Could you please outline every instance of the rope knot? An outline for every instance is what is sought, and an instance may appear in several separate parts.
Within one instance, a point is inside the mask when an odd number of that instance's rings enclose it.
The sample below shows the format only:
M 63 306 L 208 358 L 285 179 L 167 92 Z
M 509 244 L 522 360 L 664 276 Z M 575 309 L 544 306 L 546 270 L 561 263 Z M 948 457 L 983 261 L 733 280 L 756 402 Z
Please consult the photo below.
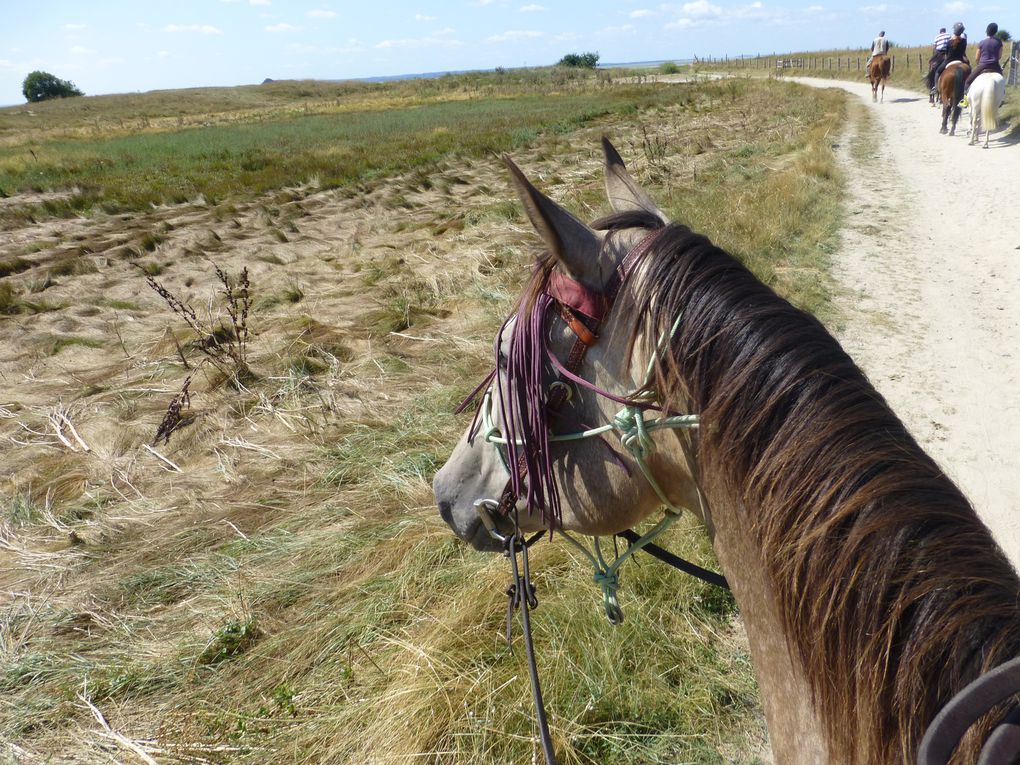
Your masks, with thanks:
M 614 625 L 622 623 L 624 619 L 624 615 L 618 601 L 617 594 L 619 586 L 619 578 L 614 570 L 604 569 L 600 570 L 596 569 L 593 576 L 594 582 L 601 587 L 603 594 L 603 606 L 609 620 Z
M 631 454 L 638 458 L 645 458 L 654 452 L 655 445 L 647 428 L 642 409 L 634 406 L 626 406 L 618 412 L 613 421 L 614 428 L 619 431 L 622 444 Z

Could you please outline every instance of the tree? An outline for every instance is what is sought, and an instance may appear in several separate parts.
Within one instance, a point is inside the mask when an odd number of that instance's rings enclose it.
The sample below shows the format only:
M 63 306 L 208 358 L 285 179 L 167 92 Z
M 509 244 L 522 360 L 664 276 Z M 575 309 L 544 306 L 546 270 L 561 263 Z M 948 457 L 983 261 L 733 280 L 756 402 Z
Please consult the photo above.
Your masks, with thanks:
M 28 102 L 37 102 L 57 98 L 62 98 L 85 95 L 72 82 L 60 79 L 49 73 L 37 70 L 30 73 L 23 82 L 23 94 Z
M 1007 30 L 1003 29 L 999 29 L 995 36 L 1004 43 L 1008 42 L 1012 39 L 1010 34 Z
M 599 54 L 596 52 L 587 52 L 580 54 L 571 53 L 564 56 L 558 63 L 558 65 L 572 67 L 595 69 L 599 59 Z

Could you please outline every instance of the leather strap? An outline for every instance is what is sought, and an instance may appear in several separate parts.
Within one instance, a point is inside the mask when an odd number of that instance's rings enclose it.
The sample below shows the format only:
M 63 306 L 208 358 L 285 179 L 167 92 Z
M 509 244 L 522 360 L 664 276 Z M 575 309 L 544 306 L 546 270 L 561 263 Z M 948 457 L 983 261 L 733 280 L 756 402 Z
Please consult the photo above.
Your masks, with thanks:
M 612 308 L 621 288 L 635 266 L 648 251 L 664 229 L 656 229 L 643 237 L 635 246 L 631 248 L 617 267 L 606 286 L 605 292 L 601 294 L 594 292 L 570 277 L 556 271 L 551 272 L 545 288 L 546 293 L 560 304 L 563 319 L 575 334 L 576 338 L 563 368 L 576 377 L 587 351 L 598 339 L 596 332 L 599 324 Z M 512 486 L 512 477 L 506 484 L 494 513 L 509 518 L 519 498 Z M 551 411 L 556 411 L 565 401 L 568 389 L 558 385 L 549 395 L 546 405 Z M 523 453 L 515 466 L 518 479 L 524 479 L 526 472 L 526 461 Z M 591 328 L 578 316 L 574 314 L 574 310 L 590 318 L 595 326 Z

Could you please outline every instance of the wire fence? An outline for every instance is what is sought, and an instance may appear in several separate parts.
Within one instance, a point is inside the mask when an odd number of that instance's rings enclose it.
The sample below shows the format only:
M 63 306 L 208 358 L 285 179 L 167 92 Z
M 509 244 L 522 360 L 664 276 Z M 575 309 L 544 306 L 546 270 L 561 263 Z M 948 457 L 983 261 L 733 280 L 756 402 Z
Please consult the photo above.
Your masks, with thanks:
M 857 54 L 825 55 L 800 54 L 796 55 L 781 54 L 729 57 L 714 57 L 694 58 L 696 63 L 739 70 L 744 69 L 772 70 L 781 73 L 787 70 L 812 71 L 840 72 L 865 74 L 868 55 L 862 52 Z M 920 77 L 929 71 L 930 52 L 910 51 L 890 54 L 892 72 L 916 72 Z M 1010 56 L 1004 64 L 1004 72 L 1008 86 L 1014 87 L 1018 86 L 1018 69 L 1020 65 L 1020 41 L 1012 41 Z

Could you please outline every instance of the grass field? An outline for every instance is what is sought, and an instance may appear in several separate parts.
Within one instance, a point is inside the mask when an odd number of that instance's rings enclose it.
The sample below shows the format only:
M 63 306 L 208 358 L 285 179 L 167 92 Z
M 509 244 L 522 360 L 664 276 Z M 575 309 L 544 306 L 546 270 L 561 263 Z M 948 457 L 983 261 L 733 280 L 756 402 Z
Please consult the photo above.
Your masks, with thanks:
M 0 265 L 0 482 L 0 753 L 12 762 L 308 763 L 531 762 L 535 751 L 529 686 L 522 656 L 502 644 L 506 561 L 477 554 L 453 538 L 434 509 L 429 481 L 467 423 L 451 410 L 486 370 L 492 335 L 523 283 L 536 242 L 510 192 L 497 152 L 507 150 L 542 189 L 588 219 L 605 213 L 598 137 L 607 133 L 662 207 L 734 251 L 770 284 L 810 310 L 831 318 L 827 267 L 839 227 L 841 178 L 830 149 L 847 113 L 841 96 L 771 81 L 632 85 L 534 75 L 535 81 L 450 80 L 434 93 L 363 87 L 324 95 L 308 84 L 273 84 L 274 104 L 248 93 L 203 92 L 186 119 L 216 125 L 174 128 L 156 123 L 177 94 L 86 100 L 39 113 L 30 128 L 0 115 L 3 132 Z M 766 736 L 739 618 L 731 598 L 648 562 L 625 571 L 622 598 L 628 621 L 615 629 L 605 623 L 589 571 L 562 545 L 539 545 L 532 562 L 542 604 L 534 616 L 538 661 L 561 763 L 754 763 L 766 758 Z M 667 544 L 707 566 L 716 565 L 703 531 L 685 522 Z M 195 310 L 191 325 L 146 283 L 149 278 Z M 332 111 L 258 117 L 314 97 Z M 182 404 L 170 438 L 154 438 L 173 401 Z M 144 116 L 151 125 L 134 136 L 116 123 Z

